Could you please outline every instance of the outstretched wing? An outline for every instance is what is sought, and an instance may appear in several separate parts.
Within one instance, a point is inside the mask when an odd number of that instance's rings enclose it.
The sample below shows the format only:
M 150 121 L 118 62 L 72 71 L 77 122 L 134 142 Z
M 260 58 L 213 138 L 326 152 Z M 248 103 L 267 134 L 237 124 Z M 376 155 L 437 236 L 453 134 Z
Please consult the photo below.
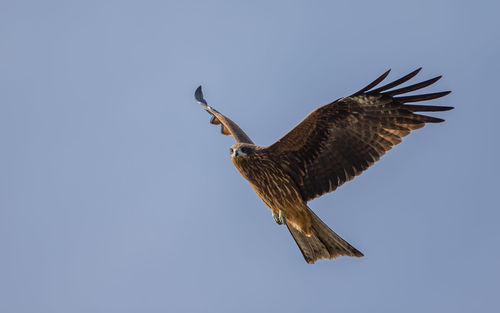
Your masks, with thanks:
M 319 108 L 309 114 L 305 119 L 278 141 L 268 147 L 270 153 L 274 154 L 281 164 L 294 179 L 299 187 L 304 201 L 308 201 L 333 190 L 361 173 L 371 165 L 413 130 L 423 127 L 427 123 L 439 123 L 445 120 L 424 115 L 415 114 L 414 112 L 447 111 L 453 107 L 418 105 L 410 105 L 410 103 L 434 99 L 447 95 L 451 91 L 407 96 L 396 96 L 429 86 L 441 78 L 440 76 L 409 86 L 393 90 L 389 90 L 407 81 L 416 75 L 422 69 L 420 68 L 395 81 L 376 89 L 371 90 L 389 74 L 389 70 L 367 86 L 349 97 L 342 98 Z
M 206 101 L 203 97 L 202 88 L 200 85 L 195 92 L 195 97 L 196 101 L 204 107 L 208 113 L 212 115 L 211 123 L 216 125 L 221 124 L 221 133 L 225 135 L 231 135 L 235 139 L 237 143 L 248 143 L 253 144 L 252 140 L 251 140 L 239 126 L 231 120 L 223 115 L 213 108 L 208 105 Z

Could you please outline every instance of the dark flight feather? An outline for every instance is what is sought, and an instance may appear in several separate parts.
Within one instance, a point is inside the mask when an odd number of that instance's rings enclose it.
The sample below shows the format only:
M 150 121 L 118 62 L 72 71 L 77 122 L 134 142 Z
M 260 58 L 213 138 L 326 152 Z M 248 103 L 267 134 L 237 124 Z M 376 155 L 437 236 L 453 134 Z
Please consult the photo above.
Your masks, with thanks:
M 390 69 L 380 76 L 375 80 L 368 85 L 357 92 L 353 95 L 357 95 L 362 94 L 367 91 L 371 89 L 377 85 L 387 77 L 391 70 L 392 69 Z
M 386 94 L 392 96 L 398 95 L 401 94 L 406 93 L 420 89 L 430 85 L 442 78 L 442 76 L 437 76 L 437 77 L 415 84 L 409 86 L 394 90 L 389 91 L 384 94 Z
M 419 68 L 401 78 L 394 81 L 376 89 L 371 91 L 373 93 L 381 93 L 381 92 L 395 87 L 409 80 L 415 76 L 421 71 L 422 67 Z

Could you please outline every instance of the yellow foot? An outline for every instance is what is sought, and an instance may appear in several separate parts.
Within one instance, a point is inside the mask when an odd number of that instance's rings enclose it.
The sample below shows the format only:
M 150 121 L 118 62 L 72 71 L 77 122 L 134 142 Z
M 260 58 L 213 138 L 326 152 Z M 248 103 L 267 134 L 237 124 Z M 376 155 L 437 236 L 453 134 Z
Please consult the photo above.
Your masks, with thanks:
M 286 221 L 285 217 L 282 212 L 283 211 L 279 211 L 279 213 L 273 212 L 272 213 L 273 218 L 277 224 L 281 225 L 286 223 Z

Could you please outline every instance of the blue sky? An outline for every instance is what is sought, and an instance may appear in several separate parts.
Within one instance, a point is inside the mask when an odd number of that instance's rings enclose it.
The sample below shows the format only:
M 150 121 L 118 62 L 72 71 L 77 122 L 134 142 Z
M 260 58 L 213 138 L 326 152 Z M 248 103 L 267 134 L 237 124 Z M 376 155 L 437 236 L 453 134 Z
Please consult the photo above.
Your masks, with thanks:
M 498 74 L 500 70 L 498 3 L 491 1 L 121 1 L 1 1 L 0 12 L 0 312 L 331 312 L 448 312 L 497 311 L 500 274 L 498 176 Z M 310 207 L 334 230 L 366 255 L 363 259 L 344 258 L 307 265 L 285 227 L 278 227 L 265 206 L 233 166 L 228 153 L 233 138 L 221 136 L 218 128 L 208 124 L 209 117 L 193 99 L 194 89 L 202 83 L 208 103 L 236 121 L 258 145 L 270 145 L 316 107 L 358 90 L 390 67 L 391 80 L 422 66 L 420 81 L 441 74 L 445 76 L 428 91 L 453 90 L 452 94 L 431 103 L 455 106 L 456 110 L 436 114 L 447 122 L 415 131 L 368 171 L 332 193 L 310 202 Z

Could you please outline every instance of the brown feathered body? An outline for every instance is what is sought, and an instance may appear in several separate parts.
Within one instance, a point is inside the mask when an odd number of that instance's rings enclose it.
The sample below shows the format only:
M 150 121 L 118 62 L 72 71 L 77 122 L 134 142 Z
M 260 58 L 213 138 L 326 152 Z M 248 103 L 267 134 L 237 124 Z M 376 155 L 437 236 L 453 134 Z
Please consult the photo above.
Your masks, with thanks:
M 237 143 L 231 147 L 231 154 L 234 165 L 250 183 L 255 191 L 275 215 L 283 216 L 285 223 L 308 263 L 313 263 L 319 259 L 336 257 L 341 255 L 362 257 L 362 254 L 337 235 L 316 216 L 307 206 L 308 201 L 334 190 L 364 171 L 413 130 L 423 127 L 427 123 L 441 123 L 443 119 L 414 113 L 425 112 L 446 111 L 453 108 L 445 106 L 415 105 L 410 103 L 432 100 L 447 95 L 449 91 L 412 95 L 405 95 L 431 85 L 441 78 L 440 76 L 404 87 L 399 86 L 415 76 L 421 68 L 378 88 L 374 89 L 389 73 L 388 71 L 360 90 L 350 96 L 342 98 L 320 107 L 312 112 L 301 122 L 280 139 L 268 147 L 257 147 L 238 125 L 207 104 L 201 91 L 201 86 L 195 91 L 195 98 L 212 116 L 211 123 L 222 126 L 221 130 L 223 134 L 233 136 Z
M 258 195 L 274 214 L 285 217 L 285 223 L 300 249 L 307 262 L 312 263 L 321 258 L 332 258 L 343 255 L 359 257 L 363 255 L 334 232 L 311 211 L 302 197 L 299 189 L 292 176 L 284 169 L 288 167 L 284 162 L 277 162 L 271 150 L 250 144 L 236 144 L 231 149 L 247 149 L 245 154 L 236 156 L 232 155 L 233 164 L 250 184 Z
M 309 237 L 311 233 L 311 220 L 306 203 L 303 201 L 299 191 L 295 183 L 290 175 L 284 171 L 280 164 L 275 162 L 267 150 L 255 145 L 252 153 L 244 156 L 233 157 L 232 160 L 235 166 L 251 185 L 256 193 L 271 210 L 275 214 L 280 215 L 280 210 L 286 218 L 288 223 L 304 232 Z

